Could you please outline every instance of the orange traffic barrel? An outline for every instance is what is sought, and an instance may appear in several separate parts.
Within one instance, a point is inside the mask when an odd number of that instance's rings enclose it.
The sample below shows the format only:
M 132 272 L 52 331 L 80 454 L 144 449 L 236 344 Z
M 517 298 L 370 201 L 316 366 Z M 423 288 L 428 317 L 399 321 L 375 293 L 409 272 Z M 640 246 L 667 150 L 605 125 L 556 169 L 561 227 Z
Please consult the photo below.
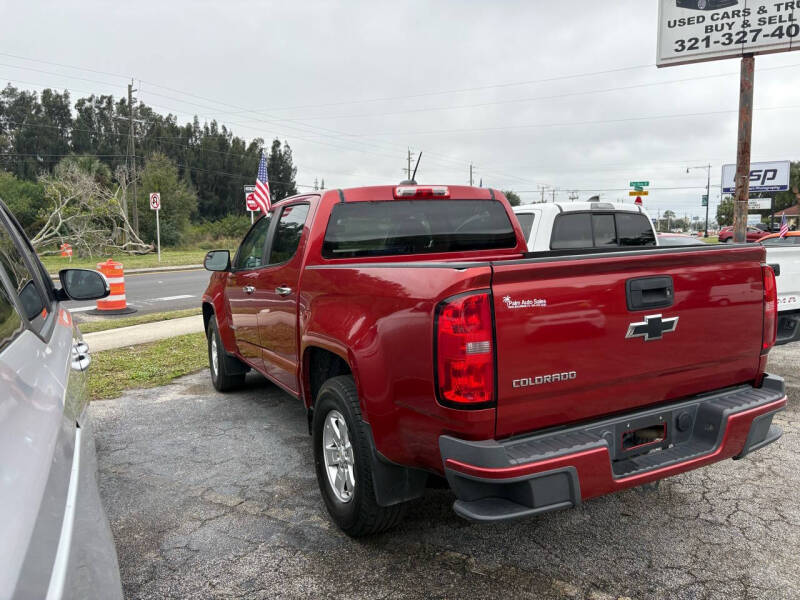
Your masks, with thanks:
M 122 264 L 111 259 L 105 262 L 97 264 L 97 270 L 105 276 L 109 284 L 110 290 L 110 295 L 105 298 L 97 300 L 96 309 L 90 312 L 91 314 L 112 315 L 128 314 L 137 311 L 134 308 L 128 307 L 125 293 L 124 270 Z

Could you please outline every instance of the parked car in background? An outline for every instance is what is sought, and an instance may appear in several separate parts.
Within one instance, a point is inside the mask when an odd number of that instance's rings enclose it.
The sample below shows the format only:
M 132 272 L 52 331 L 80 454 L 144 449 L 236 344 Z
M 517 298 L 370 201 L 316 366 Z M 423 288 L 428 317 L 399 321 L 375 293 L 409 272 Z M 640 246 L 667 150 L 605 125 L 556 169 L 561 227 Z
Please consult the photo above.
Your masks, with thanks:
M 247 369 L 255 369 L 306 406 L 319 489 L 333 521 L 349 535 L 366 535 L 388 529 L 401 518 L 405 503 L 423 495 L 428 480 L 445 478 L 455 496 L 454 511 L 472 521 L 495 522 L 575 506 L 589 498 L 644 484 L 727 458 L 740 458 L 780 438 L 781 430 L 770 421 L 787 404 L 783 380 L 764 373 L 776 330 L 775 278 L 762 246 L 734 247 L 658 248 L 649 218 L 640 211 L 601 206 L 546 208 L 525 235 L 502 192 L 472 187 L 400 185 L 322 191 L 283 200 L 252 226 L 232 260 L 227 250 L 209 252 L 204 265 L 214 272 L 202 300 L 212 383 L 221 391 L 243 383 Z M 704 340 L 735 325 L 738 335 L 719 338 L 713 354 Z M 529 238 L 539 222 L 533 248 L 548 250 L 528 252 Z
M 776 279 L 778 298 L 778 317 L 777 344 L 783 344 L 800 341 L 800 232 L 790 232 L 783 237 L 778 234 L 772 234 L 764 237 L 758 241 L 767 249 L 767 262 L 772 265 L 777 265 L 778 275 Z
M 61 287 L 57 290 L 24 234 L 4 203 L 0 200 L 0 515 L 0 598 L 46 599 L 122 598 L 117 556 L 108 522 L 97 489 L 95 451 L 90 420 L 87 415 L 86 370 L 92 358 L 62 301 L 68 300 L 91 300 L 106 297 L 110 290 L 104 277 L 95 271 L 68 269 L 60 272 Z
M 520 225 L 529 252 L 548 252 L 553 250 L 629 248 L 656 246 L 656 234 L 650 219 L 639 206 L 597 202 L 570 202 L 566 203 L 546 203 L 522 205 L 512 208 Z
M 658 246 L 702 246 L 707 244 L 696 237 L 684 234 L 664 233 L 659 233 L 657 237 Z
M 752 243 L 756 242 L 763 237 L 765 232 L 755 227 L 749 226 L 746 229 L 746 243 Z M 734 243 L 734 234 L 732 226 L 727 226 L 720 229 L 718 238 L 720 243 Z

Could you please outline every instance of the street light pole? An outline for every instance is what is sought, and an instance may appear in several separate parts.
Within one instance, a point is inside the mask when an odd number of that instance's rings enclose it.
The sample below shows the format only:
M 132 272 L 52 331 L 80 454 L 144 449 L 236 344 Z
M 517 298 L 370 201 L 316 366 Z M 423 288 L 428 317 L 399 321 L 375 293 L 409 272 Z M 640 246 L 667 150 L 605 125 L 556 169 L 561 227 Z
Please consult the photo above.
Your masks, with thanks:
M 707 184 L 706 205 L 705 228 L 705 233 L 704 237 L 708 238 L 709 209 L 710 203 L 710 176 L 712 165 L 711 164 L 704 166 L 688 167 L 686 171 L 688 173 L 694 169 L 707 169 Z

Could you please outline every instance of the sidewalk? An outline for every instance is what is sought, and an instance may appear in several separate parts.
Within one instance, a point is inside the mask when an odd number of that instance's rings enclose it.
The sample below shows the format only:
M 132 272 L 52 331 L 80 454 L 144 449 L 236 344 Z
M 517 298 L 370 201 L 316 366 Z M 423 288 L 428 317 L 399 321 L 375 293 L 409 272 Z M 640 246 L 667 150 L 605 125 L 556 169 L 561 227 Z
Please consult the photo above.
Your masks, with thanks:
M 174 319 L 108 330 L 84 335 L 84 340 L 89 346 L 90 352 L 96 352 L 152 342 L 168 338 L 194 333 L 200 333 L 204 331 L 202 314 L 193 316 Z

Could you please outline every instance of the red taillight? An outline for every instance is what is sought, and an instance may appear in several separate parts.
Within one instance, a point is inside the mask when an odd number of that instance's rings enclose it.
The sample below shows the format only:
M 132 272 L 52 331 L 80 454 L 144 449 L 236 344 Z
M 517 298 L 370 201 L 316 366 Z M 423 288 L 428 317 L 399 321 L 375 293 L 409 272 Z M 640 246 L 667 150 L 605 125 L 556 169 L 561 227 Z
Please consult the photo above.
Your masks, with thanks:
M 394 193 L 395 199 L 445 198 L 450 198 L 449 188 L 443 186 L 428 186 L 424 187 L 416 186 L 402 186 L 395 188 Z
M 762 342 L 762 354 L 768 353 L 772 346 L 775 344 L 777 332 L 777 294 L 775 273 L 771 267 L 762 265 L 763 283 L 764 311 Z
M 491 296 L 487 293 L 460 296 L 446 301 L 438 306 L 436 323 L 437 379 L 439 399 L 442 404 L 460 407 L 473 407 L 486 405 L 494 401 L 494 360 L 492 326 Z

